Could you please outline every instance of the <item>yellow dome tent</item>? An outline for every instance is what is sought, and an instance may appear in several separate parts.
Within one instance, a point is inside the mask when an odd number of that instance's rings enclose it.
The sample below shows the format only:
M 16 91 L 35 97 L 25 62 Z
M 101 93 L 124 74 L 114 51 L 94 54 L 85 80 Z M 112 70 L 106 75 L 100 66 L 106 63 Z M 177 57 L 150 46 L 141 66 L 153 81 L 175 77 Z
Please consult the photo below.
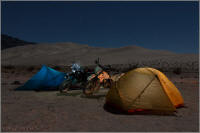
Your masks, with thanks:
M 173 83 L 161 72 L 155 69 L 151 68 L 137 68 L 126 73 L 122 76 L 112 85 L 106 96 L 106 104 L 116 107 L 124 111 L 131 112 L 147 110 L 173 111 L 175 111 L 177 107 L 182 106 L 184 102 L 182 97 L 180 93 Z

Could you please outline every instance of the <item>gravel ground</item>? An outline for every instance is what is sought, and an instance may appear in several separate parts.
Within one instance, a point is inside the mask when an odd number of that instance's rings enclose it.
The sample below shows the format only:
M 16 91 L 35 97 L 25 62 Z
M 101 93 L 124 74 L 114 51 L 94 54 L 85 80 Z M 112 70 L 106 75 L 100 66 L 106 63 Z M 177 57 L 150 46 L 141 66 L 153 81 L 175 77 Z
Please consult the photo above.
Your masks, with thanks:
M 74 131 L 84 132 L 97 131 L 110 132 L 108 131 L 116 132 L 120 131 L 133 132 L 141 131 L 146 132 L 146 131 L 153 132 L 159 131 L 160 132 L 182 132 L 180 131 L 188 132 L 199 131 L 199 86 L 199 80 L 198 73 L 184 73 L 177 75 L 170 73 L 165 73 L 170 79 L 179 89 L 185 101 L 185 108 L 178 109 L 176 115 L 170 115 L 140 114 L 130 115 L 114 112 L 109 110 L 104 107 L 106 90 L 102 89 L 96 96 L 88 98 L 84 97 L 80 91 L 74 91 L 72 95 L 59 95 L 58 91 L 39 92 L 31 91 L 14 91 L 15 88 L 21 85 L 12 84 L 15 80 L 23 83 L 30 78 L 33 74 L 26 73 L 22 74 L 12 73 L 2 73 L 1 87 L 2 117 L 1 115 L 2 130 L 7 132 L 14 131 L 22 132 L 23 131 L 40 131 L 44 132 L 51 131 L 61 132 Z

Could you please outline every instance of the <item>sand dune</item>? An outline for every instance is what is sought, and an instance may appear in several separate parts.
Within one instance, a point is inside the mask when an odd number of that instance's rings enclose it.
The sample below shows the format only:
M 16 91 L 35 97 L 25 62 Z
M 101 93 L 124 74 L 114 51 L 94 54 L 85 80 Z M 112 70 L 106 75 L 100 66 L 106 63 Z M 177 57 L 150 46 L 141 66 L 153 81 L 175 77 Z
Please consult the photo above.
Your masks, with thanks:
M 2 51 L 2 65 L 36 65 L 45 64 L 49 65 L 51 64 L 64 65 L 68 65 L 73 61 L 77 61 L 84 65 L 91 65 L 97 57 L 101 58 L 103 64 L 121 64 L 121 63 L 125 64 L 130 63 L 136 61 L 148 61 L 157 59 L 173 61 L 176 60 L 185 62 L 190 61 L 198 61 L 198 55 L 193 54 L 187 55 L 181 54 L 177 54 L 172 52 L 160 50 L 153 50 L 147 49 L 137 46 L 130 46 L 118 48 L 107 48 L 95 47 L 91 47 L 87 45 L 83 45 L 72 43 L 58 43 L 54 44 L 42 44 L 32 45 L 20 46 L 6 49 Z

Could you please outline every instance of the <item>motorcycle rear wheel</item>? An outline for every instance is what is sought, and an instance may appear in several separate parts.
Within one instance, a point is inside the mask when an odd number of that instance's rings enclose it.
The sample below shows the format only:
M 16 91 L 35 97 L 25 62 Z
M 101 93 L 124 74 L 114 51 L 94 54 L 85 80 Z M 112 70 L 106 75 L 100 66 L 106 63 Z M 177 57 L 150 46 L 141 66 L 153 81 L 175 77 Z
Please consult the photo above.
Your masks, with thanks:
M 86 89 L 84 90 L 84 94 L 88 95 L 92 95 L 93 93 L 98 92 L 99 88 L 100 88 L 101 84 L 99 80 L 92 80 L 91 82 L 90 80 L 86 86 Z

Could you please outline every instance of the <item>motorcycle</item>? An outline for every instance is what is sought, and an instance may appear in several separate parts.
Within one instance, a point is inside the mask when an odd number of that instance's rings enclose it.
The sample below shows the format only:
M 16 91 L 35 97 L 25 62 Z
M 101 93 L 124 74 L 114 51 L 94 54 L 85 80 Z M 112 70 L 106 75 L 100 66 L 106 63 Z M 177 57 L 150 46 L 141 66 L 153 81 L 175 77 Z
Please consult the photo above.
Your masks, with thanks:
M 97 65 L 95 69 L 95 73 L 91 75 L 87 78 L 88 80 L 86 85 L 86 89 L 84 90 L 84 94 L 88 95 L 92 95 L 93 93 L 98 92 L 101 86 L 104 88 L 110 88 L 111 84 L 112 84 L 112 80 L 109 74 L 108 73 L 107 71 L 106 73 L 106 68 L 101 65 L 100 65 L 99 61 L 99 57 L 98 60 L 95 61 L 96 66 Z
M 78 64 L 73 64 L 71 68 L 72 68 L 72 72 L 67 73 L 65 78 L 67 79 L 59 86 L 59 89 L 61 93 L 66 93 L 73 88 L 77 88 L 82 89 L 84 94 L 87 95 L 91 95 L 99 90 L 102 85 L 105 88 L 110 88 L 112 81 L 112 80 L 109 75 L 105 70 L 106 70 L 105 67 L 104 67 L 99 63 L 99 59 L 95 61 L 96 66 L 97 65 L 94 71 L 95 72 L 91 72 L 86 69 L 81 68 Z
M 66 73 L 65 80 L 61 83 L 59 87 L 59 91 L 62 93 L 66 93 L 72 89 L 73 88 L 78 88 L 84 90 L 87 83 L 87 77 L 92 73 L 85 71 L 87 70 L 82 69 L 78 64 L 73 64 L 71 68 L 72 68 L 72 72 Z

